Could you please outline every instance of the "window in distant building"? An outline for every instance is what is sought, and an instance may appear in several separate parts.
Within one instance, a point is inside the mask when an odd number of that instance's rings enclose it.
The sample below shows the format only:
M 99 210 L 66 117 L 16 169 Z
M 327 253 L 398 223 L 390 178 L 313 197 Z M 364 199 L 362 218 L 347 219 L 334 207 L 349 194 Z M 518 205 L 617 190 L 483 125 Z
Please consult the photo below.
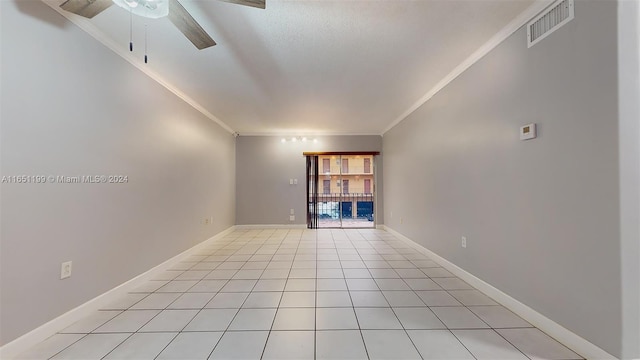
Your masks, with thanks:
M 330 173 L 330 159 L 323 159 L 323 173 Z

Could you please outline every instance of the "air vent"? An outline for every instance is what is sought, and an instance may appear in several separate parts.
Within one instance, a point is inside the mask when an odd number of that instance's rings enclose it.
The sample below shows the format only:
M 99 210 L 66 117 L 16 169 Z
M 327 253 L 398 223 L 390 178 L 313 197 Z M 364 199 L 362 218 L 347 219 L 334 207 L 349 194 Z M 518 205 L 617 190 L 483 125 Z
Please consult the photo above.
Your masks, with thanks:
M 531 47 L 549 35 L 574 18 L 574 0 L 559 0 L 554 3 L 542 13 L 533 19 L 527 26 L 527 37 L 528 47 Z

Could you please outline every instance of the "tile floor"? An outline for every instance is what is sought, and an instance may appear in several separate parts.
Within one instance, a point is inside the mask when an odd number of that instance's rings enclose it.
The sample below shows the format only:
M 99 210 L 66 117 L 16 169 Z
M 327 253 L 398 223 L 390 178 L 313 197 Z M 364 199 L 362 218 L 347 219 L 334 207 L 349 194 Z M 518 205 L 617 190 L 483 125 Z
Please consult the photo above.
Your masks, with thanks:
M 267 229 L 236 231 L 204 249 L 104 308 L 70 326 L 21 355 L 21 359 L 366 359 L 581 359 L 576 354 L 388 233 L 380 230 L 302 230 Z

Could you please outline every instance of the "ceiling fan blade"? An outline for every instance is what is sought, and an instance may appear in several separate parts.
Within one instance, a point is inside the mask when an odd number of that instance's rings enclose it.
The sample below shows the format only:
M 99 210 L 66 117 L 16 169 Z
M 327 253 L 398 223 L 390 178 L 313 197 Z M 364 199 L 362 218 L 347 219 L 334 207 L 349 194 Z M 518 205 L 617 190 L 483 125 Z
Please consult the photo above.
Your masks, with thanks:
M 92 18 L 109 7 L 113 4 L 112 0 L 68 0 L 59 6 L 65 10 L 87 18 Z
M 266 0 L 221 0 L 223 1 L 236 4 L 254 7 L 257 8 L 265 9 L 266 7 Z
M 177 0 L 169 0 L 169 13 L 168 18 L 199 50 L 216 45 L 215 41 L 207 34 L 204 30 Z

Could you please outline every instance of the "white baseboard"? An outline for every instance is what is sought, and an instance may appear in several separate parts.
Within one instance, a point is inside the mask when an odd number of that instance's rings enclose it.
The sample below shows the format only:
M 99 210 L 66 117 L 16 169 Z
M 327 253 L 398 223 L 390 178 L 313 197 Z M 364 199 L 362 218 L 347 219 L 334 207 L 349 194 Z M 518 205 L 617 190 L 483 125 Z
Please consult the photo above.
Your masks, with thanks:
M 307 229 L 307 224 L 251 224 L 249 225 L 235 225 L 235 229 L 240 230 L 248 230 L 269 229 Z
M 491 285 L 431 251 L 416 243 L 402 234 L 390 228 L 385 226 L 384 229 L 420 252 L 427 256 L 447 270 L 468 283 L 502 305 L 515 313 L 539 329 L 574 351 L 587 359 L 617 359 L 615 357 L 583 338 L 550 319 Z
M 29 332 L 14 340 L 0 347 L 0 359 L 9 359 L 18 355 L 41 342 L 77 321 L 107 305 L 128 292 L 136 288 L 177 263 L 201 249 L 209 245 L 233 231 L 235 227 L 232 226 L 227 229 L 158 265 L 153 268 L 110 290 L 65 313 Z

